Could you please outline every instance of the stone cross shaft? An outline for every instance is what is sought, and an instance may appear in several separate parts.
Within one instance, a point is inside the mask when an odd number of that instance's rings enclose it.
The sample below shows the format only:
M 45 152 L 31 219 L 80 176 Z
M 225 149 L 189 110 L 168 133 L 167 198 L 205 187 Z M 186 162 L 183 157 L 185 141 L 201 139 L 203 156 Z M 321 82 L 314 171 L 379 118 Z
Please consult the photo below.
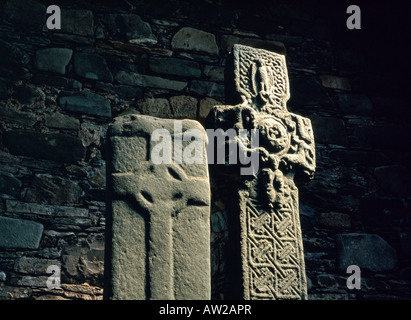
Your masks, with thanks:
M 204 164 L 167 163 L 155 164 L 150 158 L 153 143 L 150 138 L 155 129 L 167 130 L 173 138 L 181 138 L 182 133 L 191 128 L 198 129 L 199 134 L 205 134 L 200 124 L 191 120 L 182 121 L 182 132 L 174 132 L 173 120 L 136 115 L 128 115 L 116 119 L 109 129 L 110 161 L 109 188 L 111 192 L 109 209 L 110 223 L 108 238 L 112 240 L 108 254 L 109 276 L 109 299 L 209 299 L 211 294 L 210 271 L 210 237 L 209 214 L 210 196 L 207 163 L 204 149 Z M 206 141 L 204 136 L 196 138 Z
M 226 95 L 236 101 L 236 105 L 215 106 L 208 117 L 208 127 L 226 129 L 258 129 L 259 139 L 259 169 L 253 176 L 243 176 L 238 190 L 241 246 L 241 256 L 244 299 L 306 299 L 307 293 L 303 250 L 298 203 L 298 191 L 294 182 L 294 176 L 312 178 L 315 168 L 315 151 L 313 134 L 310 120 L 287 111 L 286 103 L 289 98 L 289 84 L 285 56 L 268 51 L 234 44 L 231 67 L 234 74 L 234 84 L 232 91 Z M 250 134 L 248 139 L 238 139 L 238 144 L 243 151 L 256 151 L 250 143 Z

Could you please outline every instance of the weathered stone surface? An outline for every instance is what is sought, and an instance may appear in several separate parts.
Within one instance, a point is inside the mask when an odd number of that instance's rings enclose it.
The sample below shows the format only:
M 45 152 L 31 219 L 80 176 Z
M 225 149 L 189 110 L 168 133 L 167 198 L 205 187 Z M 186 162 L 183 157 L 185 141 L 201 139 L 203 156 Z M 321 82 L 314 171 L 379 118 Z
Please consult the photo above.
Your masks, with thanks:
M 219 84 L 215 82 L 200 80 L 193 80 L 190 87 L 190 91 L 197 93 L 203 96 L 216 97 L 224 97 L 225 92 L 224 89 L 224 85 Z
M 10 282 L 12 285 L 19 286 L 34 288 L 43 288 L 47 287 L 47 280 L 50 276 L 32 276 L 29 275 L 25 276 L 15 276 L 10 279 Z
M 328 94 L 318 81 L 314 78 L 308 77 L 300 77 L 296 78 L 290 78 L 290 89 L 291 97 L 288 105 L 295 106 L 329 106 L 333 104 L 331 99 Z
M 61 162 L 76 162 L 84 159 L 85 155 L 85 149 L 82 145 L 80 139 L 66 134 L 50 133 L 44 133 L 18 130 L 6 131 L 4 143 L 12 154 L 35 157 Z
M 205 133 L 200 124 L 191 120 L 168 120 L 138 115 L 128 115 L 117 118 L 108 131 L 110 154 L 108 184 L 110 192 L 109 209 L 109 236 L 107 246 L 109 255 L 106 261 L 106 297 L 112 299 L 209 299 L 211 294 L 210 282 L 210 191 L 205 150 Z M 158 146 L 150 138 L 156 129 L 165 129 L 174 137 L 171 143 L 183 135 L 188 134 L 187 130 L 194 129 L 195 139 L 202 145 L 199 155 L 201 163 L 189 164 L 184 158 L 181 164 L 174 163 L 179 160 L 173 156 L 173 164 L 155 164 L 151 158 L 152 150 Z M 181 129 L 175 129 L 176 122 L 181 125 Z
M 36 117 L 33 113 L 20 111 L 12 107 L 2 106 L 0 108 L 0 116 L 2 120 L 8 123 L 13 123 L 30 127 L 34 125 L 37 121 Z
M 105 59 L 101 56 L 96 54 L 82 53 L 76 53 L 74 56 L 74 68 L 76 73 L 80 76 L 84 78 L 103 81 L 108 82 L 113 82 L 113 77 L 108 67 Z
M 138 44 L 153 44 L 157 43 L 157 39 L 152 32 L 150 25 L 142 20 L 139 15 L 133 14 L 110 14 L 104 17 L 103 21 L 108 27 L 109 34 L 117 39 L 122 39 L 126 40 L 131 43 Z
M 213 232 L 217 232 L 217 233 L 226 231 L 227 229 L 228 231 L 228 221 L 227 212 L 225 211 L 218 211 L 211 214 L 211 228 Z
M 197 99 L 193 97 L 187 96 L 174 96 L 170 98 L 170 103 L 174 118 L 188 118 L 195 119 L 197 116 Z
M 37 249 L 39 246 L 43 231 L 43 225 L 39 223 L 27 220 L 16 219 L 12 218 L 4 217 L 0 216 L 0 247 L 5 248 L 35 249 Z
M 254 145 L 250 131 L 245 137 L 233 139 L 239 146 L 240 152 L 255 152 L 259 164 L 250 162 L 250 171 L 244 172 L 242 167 L 239 172 L 250 177 L 241 178 L 239 183 L 237 212 L 233 216 L 239 215 L 240 236 L 241 248 L 240 253 L 242 277 L 241 298 L 246 299 L 307 299 L 307 285 L 299 214 L 298 191 L 293 180 L 295 174 L 306 179 L 312 178 L 315 168 L 315 158 L 314 139 L 310 120 L 288 112 L 286 105 L 290 95 L 285 56 L 268 51 L 234 44 L 233 59 L 234 83 L 230 97 L 240 104 L 233 106 L 215 106 L 208 117 L 208 127 L 216 128 L 258 129 L 259 141 L 258 148 Z M 284 167 L 279 164 L 284 162 Z
M 335 212 L 324 212 L 319 214 L 318 218 L 318 222 L 322 225 L 328 227 L 346 229 L 351 227 L 351 220 L 349 215 L 343 213 Z
M 349 81 L 349 79 L 341 77 L 329 75 L 322 75 L 320 78 L 321 82 L 324 87 L 339 90 L 347 91 L 351 91 L 351 85 Z
M 213 106 L 220 104 L 221 104 L 220 102 L 214 99 L 210 98 L 203 98 L 205 99 L 201 99 L 199 105 L 199 117 L 202 118 L 206 118 L 211 110 L 212 110 Z
M 65 8 L 64 10 L 61 10 L 61 30 L 57 31 L 60 32 L 69 33 L 82 36 L 92 36 L 94 32 L 93 30 L 94 26 L 94 19 L 92 11 L 86 10 L 81 10 L 69 9 Z
M 201 72 L 199 64 L 197 62 L 188 60 L 168 57 L 151 57 L 149 63 L 150 70 L 156 73 L 174 75 L 186 77 L 201 77 Z
M 46 273 L 47 269 L 50 265 L 55 265 L 60 266 L 60 261 L 56 260 L 43 259 L 34 257 L 20 257 L 22 258 L 17 259 L 14 264 L 14 271 L 15 271 L 19 273 L 35 275 L 43 275 Z
M 30 297 L 32 292 L 32 290 L 30 289 L 18 287 L 8 286 L 4 285 L 0 286 L 0 300 L 9 300 L 22 299 L 26 299 Z
M 203 69 L 204 74 L 209 80 L 214 81 L 223 82 L 224 80 L 224 68 L 222 67 L 216 66 L 212 66 L 206 65 L 208 66 L 204 66 L 204 71 Z
M 71 59 L 72 55 L 72 50 L 67 48 L 47 48 L 45 49 L 41 49 L 36 52 L 35 61 L 35 65 L 38 70 L 48 71 L 60 74 L 65 74 L 67 66 Z
M 28 78 L 29 74 L 24 66 L 24 65 L 28 63 L 30 59 L 28 55 L 18 47 L 0 39 L 0 55 L 3 59 L 0 59 L 0 68 L 1 76 L 8 79 L 13 80 L 23 79 Z
M 42 203 L 55 204 L 78 203 L 81 196 L 83 192 L 80 186 L 76 183 L 70 180 L 64 179 L 58 176 L 54 176 L 47 174 L 36 174 L 30 186 L 27 190 L 25 197 L 25 201 L 32 202 Z
M 2 12 L 2 18 L 12 23 L 21 28 L 23 27 L 30 28 L 39 29 L 45 21 L 46 13 L 46 9 L 45 5 L 40 3 L 36 1 L 28 0 L 17 1 L 9 0 L 4 5 Z
M 358 94 L 350 94 L 343 93 L 335 95 L 335 99 L 337 104 L 343 113 L 349 114 L 364 115 L 371 115 L 372 109 L 372 102 L 367 96 Z
M 59 103 L 64 110 L 96 116 L 111 117 L 111 105 L 109 100 L 100 95 L 94 93 L 88 92 L 83 92 L 79 93 L 64 93 L 58 98 Z
M 122 96 L 126 98 L 130 98 L 139 99 L 143 97 L 143 93 L 142 89 L 134 86 L 124 85 L 115 85 L 108 83 L 103 83 L 100 82 L 96 83 L 96 89 L 105 91 L 106 92 L 117 94 Z
M 345 130 L 345 126 L 343 120 L 341 119 L 330 117 L 325 117 L 313 114 L 310 118 L 311 119 L 315 134 L 315 138 L 317 142 L 322 143 L 327 143 L 341 145 L 347 145 L 347 136 Z
M 163 98 L 146 98 L 136 102 L 138 108 L 141 112 L 142 114 L 149 115 L 157 117 L 170 118 L 172 117 L 171 108 L 167 99 Z
M 45 125 L 51 128 L 61 129 L 74 130 L 78 130 L 80 125 L 80 121 L 77 119 L 73 117 L 57 112 L 56 112 L 47 117 L 45 121 Z
M 73 218 L 77 217 L 84 218 L 89 218 L 89 210 L 84 208 L 79 208 L 66 206 L 50 205 L 45 205 L 37 203 L 32 203 L 24 202 L 13 200 L 6 200 L 6 206 L 7 212 L 12 213 L 24 214 L 54 217 L 69 217 Z
M 187 85 L 187 83 L 180 81 L 167 79 L 155 76 L 143 75 L 137 73 L 122 71 L 118 71 L 115 78 L 119 83 L 124 84 L 136 86 L 149 87 L 168 89 L 172 90 L 179 91 L 183 90 Z
M 348 233 L 336 235 L 338 255 L 338 266 L 341 271 L 345 272 L 349 265 L 356 265 L 363 269 L 375 272 L 384 272 L 394 270 L 397 268 L 397 259 L 396 252 L 386 241 L 376 234 L 354 233 Z
M 69 243 L 64 246 L 62 253 L 62 259 L 63 275 L 71 281 L 79 278 L 82 279 L 87 279 L 88 282 L 92 284 L 97 284 L 103 279 L 104 271 L 104 238 L 101 236 L 88 236 L 90 237 L 80 239 Z
M 19 193 L 22 185 L 21 181 L 14 176 L 13 174 L 6 172 L 4 172 L 0 171 L 0 193 L 2 193 L 14 196 L 18 196 Z
M 45 95 L 43 91 L 39 88 L 38 88 L 31 86 L 21 85 L 23 86 L 18 86 L 14 88 L 14 91 L 12 96 L 21 103 L 21 104 L 30 106 L 34 104 L 40 104 L 37 106 L 44 106 Z
M 182 49 L 192 51 L 197 51 L 212 54 L 218 55 L 219 51 L 215 38 L 213 34 L 189 27 L 184 27 L 177 32 L 174 36 L 171 42 L 172 49 Z

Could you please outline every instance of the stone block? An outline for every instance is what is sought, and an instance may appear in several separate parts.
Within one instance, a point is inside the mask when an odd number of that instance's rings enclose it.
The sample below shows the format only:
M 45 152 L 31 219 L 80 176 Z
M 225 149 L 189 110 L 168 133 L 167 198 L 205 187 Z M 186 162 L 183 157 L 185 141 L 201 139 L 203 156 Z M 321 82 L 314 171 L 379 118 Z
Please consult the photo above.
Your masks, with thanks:
M 39 223 L 27 220 L 17 219 L 5 217 L 0 216 L 0 247 L 3 248 L 26 249 L 38 249 L 40 241 L 42 236 L 43 230 L 43 225 Z
M 74 56 L 74 68 L 76 73 L 81 77 L 88 79 L 99 80 L 105 82 L 113 82 L 113 77 L 111 72 L 107 65 L 106 60 L 101 56 L 96 54 L 84 53 L 76 53 Z
M 73 117 L 57 112 L 56 112 L 47 117 L 45 121 L 45 125 L 51 128 L 61 129 L 72 130 L 78 130 L 80 125 L 80 121 L 77 119 Z
M 6 211 L 9 213 L 34 215 L 51 217 L 52 218 L 59 217 L 82 218 L 89 218 L 89 210 L 84 208 L 80 208 L 67 206 L 47 205 L 36 203 L 31 203 L 13 200 L 6 200 Z
M 338 256 L 338 267 L 341 272 L 345 272 L 349 265 L 357 265 L 362 269 L 374 272 L 385 272 L 392 271 L 397 269 L 397 257 L 395 249 L 390 246 L 386 241 L 376 234 L 354 233 L 344 233 L 336 236 Z
M 315 141 L 319 143 L 324 143 L 342 145 L 347 145 L 347 136 L 345 128 L 344 121 L 341 119 L 330 117 L 325 117 L 314 114 L 314 115 L 310 116 L 314 130 Z
M 349 229 L 351 226 L 351 219 L 349 215 L 343 213 L 335 212 L 324 212 L 319 214 L 318 219 L 319 224 L 320 224 L 326 227 L 345 229 Z
M 47 71 L 56 73 L 61 74 L 65 74 L 67 66 L 71 59 L 72 55 L 72 49 L 64 48 L 48 48 L 44 49 L 36 50 L 35 63 L 36 68 L 43 71 Z
M 185 77 L 201 77 L 201 72 L 199 64 L 197 62 L 183 59 L 167 57 L 150 57 L 149 64 L 150 70 L 156 73 L 163 74 L 175 75 Z
M 183 96 L 174 96 L 169 99 L 174 118 L 188 118 L 195 119 L 197 116 L 197 99 L 193 97 L 189 96 L 185 96 L 181 95 Z
M 85 149 L 82 145 L 81 140 L 76 137 L 64 134 L 54 133 L 44 133 L 29 131 L 15 130 L 5 132 L 4 143 L 12 154 L 16 155 L 20 155 L 44 159 L 61 162 L 76 162 L 84 159 L 85 155 Z
M 193 92 L 200 94 L 198 95 L 213 97 L 218 97 L 222 98 L 225 96 L 225 92 L 224 85 L 209 81 L 199 80 L 194 80 L 191 82 L 190 91 Z
M 33 113 L 21 111 L 11 106 L 9 107 L 5 106 L 1 106 L 0 109 L 0 116 L 2 120 L 3 121 L 7 123 L 12 123 L 16 124 L 30 127 L 34 125 L 37 121 L 36 117 Z
M 203 70 L 204 74 L 209 80 L 214 81 L 223 82 L 224 80 L 224 67 L 205 65 Z
M 341 77 L 329 75 L 321 75 L 320 78 L 322 85 L 327 88 L 338 90 L 347 91 L 351 91 L 351 85 L 349 81 L 349 79 Z
M 94 33 L 94 19 L 92 11 L 88 10 L 83 10 L 69 9 L 65 8 L 64 10 L 61 10 L 61 30 L 56 31 L 59 32 L 69 33 L 81 36 L 92 36 Z
M 104 238 L 98 235 L 94 236 L 91 235 L 86 238 L 81 238 L 76 241 L 74 241 L 65 244 L 62 253 L 62 257 L 63 277 L 67 278 L 72 281 L 79 278 L 88 279 L 88 282 L 92 284 L 99 284 L 102 282 L 104 273 Z
M 335 95 L 335 100 L 341 111 L 346 114 L 364 115 L 367 116 L 371 115 L 372 109 L 372 102 L 367 96 L 359 94 L 352 94 L 343 93 Z
M 109 210 L 108 215 L 109 231 L 106 245 L 109 249 L 106 264 L 106 297 L 112 299 L 210 299 L 211 294 L 210 249 L 210 190 L 205 149 L 205 131 L 198 122 L 191 120 L 171 120 L 139 115 L 128 115 L 117 118 L 108 131 L 110 153 L 108 161 Z M 202 159 L 201 163 L 188 164 L 184 158 L 181 164 L 177 164 L 178 159 L 173 156 L 173 163 L 155 164 L 151 156 L 152 152 L 157 145 L 150 137 L 156 129 L 167 130 L 174 141 L 191 131 L 201 147 L 200 154 Z M 176 122 L 181 125 L 181 129 L 175 129 Z
M 54 204 L 61 204 L 78 203 L 83 192 L 82 188 L 76 182 L 66 179 L 64 179 L 58 176 L 54 176 L 47 174 L 37 174 L 33 179 L 26 193 L 25 197 L 25 201 L 32 202 Z
M 151 26 L 146 22 L 143 21 L 138 15 L 134 14 L 109 14 L 104 17 L 102 21 L 107 25 L 108 33 L 117 39 L 122 39 L 135 44 L 154 44 L 158 42 L 155 36 L 152 32 Z
M 296 78 L 290 78 L 290 93 L 291 97 L 288 103 L 291 106 L 329 106 L 333 104 L 331 99 L 326 91 L 316 79 L 311 77 L 300 77 Z
M 201 99 L 199 105 L 199 117 L 205 119 L 208 115 L 212 108 L 216 105 L 218 105 L 222 103 L 212 98 L 203 98 L 205 99 Z
M 197 51 L 205 53 L 219 55 L 219 50 L 214 35 L 210 33 L 204 31 L 189 27 L 183 27 L 172 37 L 171 45 L 173 49 L 180 49 L 190 51 Z
M 60 266 L 60 261 L 56 260 L 52 260 L 33 257 L 25 257 L 24 256 L 15 260 L 14 267 L 14 271 L 19 273 L 35 275 L 42 275 L 46 274 L 47 268 L 51 265 L 55 265 Z
M 4 172 L 0 171 L 0 193 L 7 194 L 15 197 L 19 195 L 22 185 L 21 181 L 14 176 L 13 174 L 6 172 Z
M 100 95 L 94 93 L 88 92 L 82 92 L 80 93 L 63 93 L 58 99 L 59 104 L 64 110 L 96 116 L 107 117 L 111 117 L 111 105 L 109 100 Z
M 135 86 L 147 87 L 151 87 L 179 91 L 183 90 L 187 85 L 187 83 L 182 81 L 172 80 L 155 76 L 143 75 L 137 73 L 122 71 L 118 71 L 115 78 L 119 83 L 124 84 Z
M 142 114 L 165 118 L 170 118 L 172 117 L 171 108 L 168 100 L 164 98 L 146 98 L 136 102 L 136 104 L 138 108 L 141 112 Z

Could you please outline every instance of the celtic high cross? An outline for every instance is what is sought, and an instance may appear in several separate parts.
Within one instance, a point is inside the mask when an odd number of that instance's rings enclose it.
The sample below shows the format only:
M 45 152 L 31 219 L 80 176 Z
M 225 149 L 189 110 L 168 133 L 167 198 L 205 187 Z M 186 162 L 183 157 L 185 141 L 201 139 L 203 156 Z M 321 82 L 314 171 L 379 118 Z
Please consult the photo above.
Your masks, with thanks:
M 295 177 L 312 178 L 315 170 L 315 150 L 313 134 L 310 120 L 287 111 L 286 103 L 290 96 L 285 56 L 264 50 L 234 44 L 232 57 L 234 78 L 234 87 L 231 93 L 238 105 L 215 106 L 209 115 L 208 126 L 225 130 L 231 128 L 249 130 L 248 138 L 243 137 L 237 141 L 244 152 L 254 152 L 256 147 L 250 144 L 252 132 L 259 132 L 259 167 L 253 175 L 242 176 L 238 193 L 240 227 L 241 257 L 244 299 L 307 299 L 307 289 L 298 203 L 298 191 L 294 182 Z

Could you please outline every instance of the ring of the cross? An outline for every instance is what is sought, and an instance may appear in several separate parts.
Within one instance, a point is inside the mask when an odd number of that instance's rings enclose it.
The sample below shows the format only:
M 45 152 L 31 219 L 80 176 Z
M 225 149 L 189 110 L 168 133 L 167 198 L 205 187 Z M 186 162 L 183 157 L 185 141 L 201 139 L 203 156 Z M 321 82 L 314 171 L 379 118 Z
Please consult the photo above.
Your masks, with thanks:
M 287 152 L 288 148 L 290 144 L 290 136 L 287 131 L 287 128 L 280 122 L 270 117 L 270 118 L 265 117 L 257 124 L 257 128 L 259 129 L 261 136 L 266 142 L 268 142 L 270 147 L 272 147 L 272 151 L 277 153 L 282 152 Z

